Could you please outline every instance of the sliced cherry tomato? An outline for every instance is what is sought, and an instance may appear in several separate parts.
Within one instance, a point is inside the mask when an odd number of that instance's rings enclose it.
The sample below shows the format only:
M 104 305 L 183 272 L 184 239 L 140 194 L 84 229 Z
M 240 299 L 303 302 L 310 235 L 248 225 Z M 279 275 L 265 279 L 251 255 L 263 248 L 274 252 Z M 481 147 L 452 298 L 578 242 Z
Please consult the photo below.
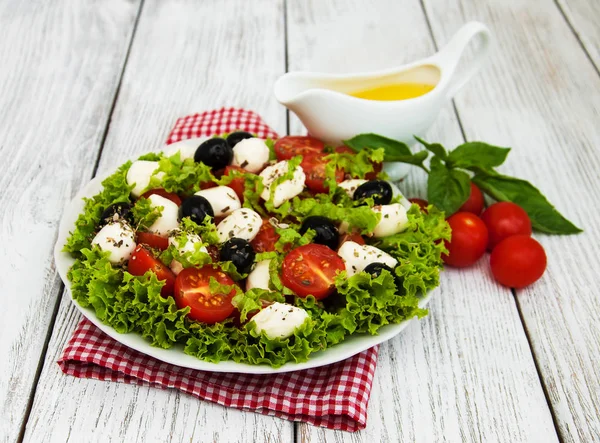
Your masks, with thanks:
M 370 180 L 375 179 L 382 169 L 382 163 L 373 163 L 373 167 L 374 169 L 373 171 L 366 174 L 365 177 L 366 180 Z M 338 153 L 353 154 L 357 153 L 353 149 L 347 146 L 339 146 L 335 148 L 335 152 Z
M 365 241 L 361 234 L 356 233 L 352 233 L 350 234 L 346 234 L 342 235 L 339 241 L 339 245 L 338 248 L 342 246 L 345 242 L 351 241 L 361 245 L 365 245 Z
M 347 146 L 343 145 L 341 146 L 337 146 L 334 151 L 337 153 L 346 154 L 355 154 L 356 152 L 351 148 Z
M 469 197 L 465 203 L 459 208 L 458 212 L 469 212 L 479 216 L 483 210 L 484 206 L 484 197 L 481 191 L 475 184 L 471 182 L 471 188 Z
M 531 235 L 532 231 L 531 222 L 529 217 L 523 208 L 511 202 L 498 202 L 488 207 L 483 213 L 481 218 L 487 227 L 489 234 L 488 250 L 493 250 L 496 245 L 504 239 L 513 235 Z
M 221 271 L 213 269 L 211 265 L 207 265 L 199 269 L 197 268 L 186 268 L 178 275 L 175 283 L 174 296 L 177 306 L 181 309 L 189 306 L 191 310 L 188 315 L 191 319 L 201 322 L 213 324 L 224 320 L 232 314 L 235 308 L 230 302 L 235 295 L 234 282 L 228 275 Z M 212 276 L 218 283 L 233 287 L 229 293 L 211 293 L 209 285 Z
M 142 193 L 142 197 L 147 198 L 151 195 L 158 195 L 163 197 L 173 202 L 179 206 L 180 206 L 182 202 L 180 198 L 177 194 L 168 192 L 165 190 L 161 188 L 156 188 L 158 189 L 153 189 L 148 191 L 143 194 Z
M 325 146 L 323 142 L 315 138 L 308 136 L 287 136 L 277 140 L 274 146 L 275 155 L 279 161 L 291 159 L 293 157 L 297 155 L 304 155 L 314 153 L 321 153 L 324 149 Z
M 408 198 L 409 202 L 413 203 L 419 206 L 420 210 L 423 212 L 428 213 L 428 212 L 427 208 L 429 204 L 427 200 L 422 199 L 418 198 Z
M 254 239 L 250 243 L 254 249 L 256 253 L 275 251 L 275 244 L 279 239 L 280 237 L 275 230 L 275 229 L 271 224 L 268 219 L 263 219 L 261 227 L 258 233 Z
M 239 177 L 232 180 L 227 186 L 233 189 L 242 203 L 243 203 L 244 199 L 245 181 L 244 177 Z M 243 173 L 248 173 L 242 167 L 230 165 L 225 168 L 223 176 L 227 176 L 233 173 L 231 171 L 235 171 Z
M 212 182 L 201 182 L 199 186 L 201 190 L 203 190 L 213 188 L 218 186 L 216 183 Z
M 146 232 L 137 232 L 137 244 L 144 244 L 151 247 L 155 249 L 166 250 L 169 245 L 168 238 L 157 235 L 152 233 Z
M 304 155 L 301 166 L 306 176 L 305 185 L 312 191 L 318 193 L 324 193 L 328 192 L 328 188 L 325 183 L 327 177 L 326 172 L 327 161 L 325 160 L 326 154 L 310 154 Z M 339 169 L 335 171 L 335 180 L 337 184 L 344 180 L 344 172 Z
M 542 276 L 545 271 L 547 263 L 546 255 L 542 246 L 535 240 L 528 235 L 515 235 L 502 240 L 493 250 L 490 257 L 490 262 L 492 273 L 497 281 L 504 286 L 515 288 L 523 288 L 535 282 Z
M 466 267 L 475 263 L 485 252 L 488 239 L 488 232 L 486 227 L 480 218 L 471 213 L 465 212 L 459 212 L 449 217 L 447 221 L 452 229 L 451 242 L 445 241 L 445 245 L 449 252 L 448 255 L 442 255 L 444 262 L 450 266 L 459 267 Z
M 161 290 L 161 294 L 163 297 L 167 297 L 173 294 L 173 289 L 175 282 L 175 276 L 171 270 L 159 260 L 153 256 L 150 252 L 141 245 L 138 245 L 134 251 L 128 263 L 128 272 L 133 275 L 140 276 L 144 275 L 149 270 L 155 273 L 158 280 L 166 282 L 165 283 Z
M 337 273 L 345 269 L 344 263 L 341 257 L 335 252 L 326 246 L 318 244 L 308 244 L 297 248 L 291 251 L 284 259 L 282 266 L 282 283 L 302 298 L 312 294 L 317 299 L 322 299 L 330 295 L 335 291 L 334 280 Z

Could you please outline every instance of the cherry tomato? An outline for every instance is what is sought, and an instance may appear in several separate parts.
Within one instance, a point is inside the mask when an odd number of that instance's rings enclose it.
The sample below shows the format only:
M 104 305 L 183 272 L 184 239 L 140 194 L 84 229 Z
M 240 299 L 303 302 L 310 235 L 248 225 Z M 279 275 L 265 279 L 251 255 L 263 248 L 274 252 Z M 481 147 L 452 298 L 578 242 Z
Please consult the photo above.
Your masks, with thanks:
M 275 244 L 279 239 L 280 237 L 275 230 L 275 228 L 271 224 L 268 219 L 263 219 L 263 221 L 259 231 L 255 238 L 250 242 L 251 245 L 257 253 L 275 251 Z
M 545 252 L 542 246 L 535 240 L 528 235 L 515 235 L 502 240 L 493 250 L 490 257 L 490 262 L 492 273 L 497 281 L 504 286 L 515 288 L 523 288 L 537 281 L 543 274 L 546 268 L 547 260 Z
M 274 146 L 275 155 L 279 161 L 291 159 L 293 157 L 297 155 L 304 155 L 314 153 L 321 153 L 324 149 L 324 143 L 318 139 L 308 136 L 288 136 L 278 139 Z
M 221 271 L 213 269 L 211 265 L 207 265 L 199 269 L 197 268 L 186 268 L 178 275 L 175 283 L 174 296 L 177 306 L 181 309 L 189 306 L 191 310 L 188 315 L 190 319 L 201 322 L 213 324 L 224 320 L 234 312 L 234 306 L 230 303 L 236 292 L 233 287 L 229 293 L 211 293 L 209 285 L 211 276 L 219 283 L 228 286 L 234 286 L 234 282 L 228 275 Z
M 379 173 L 382 169 L 382 163 L 373 163 L 373 167 L 374 169 L 373 171 L 366 174 L 365 177 L 366 180 L 371 180 L 376 178 Z M 355 151 L 349 147 L 344 145 L 345 146 L 339 146 L 335 148 L 335 152 L 337 153 L 356 154 L 356 151 Z
M 244 201 L 244 195 L 243 195 L 245 188 L 245 181 L 244 177 L 239 177 L 232 180 L 227 186 L 234 190 L 238 197 L 243 204 Z M 233 173 L 231 171 L 237 171 L 243 173 L 248 173 L 242 167 L 230 165 L 225 168 L 223 176 L 227 176 Z
M 217 184 L 211 181 L 212 182 L 201 182 L 199 186 L 201 190 L 203 190 L 213 188 L 218 186 Z
M 303 158 L 301 166 L 306 176 L 305 185 L 312 191 L 318 193 L 327 193 L 329 188 L 324 184 L 327 177 L 326 172 L 327 161 L 323 158 L 328 154 L 306 154 Z M 344 172 L 339 169 L 335 171 L 335 179 L 336 183 L 341 183 L 344 179 Z
M 161 294 L 163 297 L 167 297 L 173 294 L 173 289 L 175 282 L 175 276 L 172 271 L 146 249 L 142 245 L 138 245 L 134 251 L 128 263 L 128 272 L 136 276 L 142 276 L 149 270 L 155 273 L 158 280 L 166 282 L 165 283 L 161 290 Z
M 450 266 L 459 267 L 466 267 L 475 263 L 485 252 L 488 241 L 488 233 L 485 225 L 480 218 L 471 213 L 465 212 L 459 212 L 446 219 L 452 230 L 450 242 L 445 241 L 445 245 L 448 250 L 448 255 L 442 255 L 444 262 Z
M 418 198 L 408 198 L 409 202 L 413 203 L 419 206 L 420 210 L 425 213 L 429 213 L 428 212 L 427 208 L 429 204 L 427 200 L 422 199 Z
M 470 212 L 476 215 L 480 215 L 484 207 L 484 197 L 481 191 L 475 184 L 471 182 L 471 188 L 469 197 L 465 203 L 459 208 L 458 212 Z
M 350 234 L 346 234 L 342 235 L 340 239 L 338 248 L 342 246 L 345 242 L 351 241 L 357 243 L 361 245 L 365 245 L 365 241 L 363 237 L 360 234 L 356 233 L 352 233 Z
M 291 251 L 284 259 L 282 266 L 282 283 L 301 297 L 312 295 L 317 299 L 322 299 L 330 295 L 335 291 L 334 280 L 337 273 L 345 269 L 344 263 L 341 257 L 335 252 L 326 246 L 317 244 L 308 244 L 297 248 Z
M 152 248 L 157 249 L 163 250 L 167 249 L 169 245 L 168 238 L 157 235 L 152 233 L 146 232 L 137 232 L 137 244 L 144 244 Z
M 143 194 L 142 193 L 142 197 L 147 198 L 151 195 L 158 195 L 163 197 L 173 202 L 179 206 L 181 205 L 182 201 L 178 195 L 174 193 L 167 192 L 167 191 L 161 188 L 156 188 L 158 189 L 153 189 L 148 191 Z
M 502 240 L 513 235 L 531 235 L 532 231 L 530 219 L 526 212 L 519 206 L 511 202 L 498 202 L 488 207 L 482 214 L 481 218 L 488 228 L 489 236 L 488 250 L 492 250 Z

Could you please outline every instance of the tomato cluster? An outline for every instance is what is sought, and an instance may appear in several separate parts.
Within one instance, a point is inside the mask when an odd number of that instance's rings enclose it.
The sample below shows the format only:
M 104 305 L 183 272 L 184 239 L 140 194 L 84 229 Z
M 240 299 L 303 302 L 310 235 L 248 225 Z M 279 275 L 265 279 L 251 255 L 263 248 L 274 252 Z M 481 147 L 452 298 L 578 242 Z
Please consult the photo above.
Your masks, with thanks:
M 447 219 L 452 231 L 451 241 L 444 241 L 448 253 L 441 256 L 447 265 L 455 267 L 468 267 L 477 262 L 487 250 L 491 252 L 490 265 L 493 276 L 502 285 L 514 288 L 523 288 L 537 281 L 543 274 L 546 268 L 546 256 L 543 247 L 531 237 L 532 231 L 530 219 L 525 210 L 512 202 L 500 202 L 493 204 L 484 210 L 484 199 L 480 189 L 471 182 L 471 192 L 469 198 L 458 211 Z M 427 202 L 419 199 L 410 199 L 426 211 Z

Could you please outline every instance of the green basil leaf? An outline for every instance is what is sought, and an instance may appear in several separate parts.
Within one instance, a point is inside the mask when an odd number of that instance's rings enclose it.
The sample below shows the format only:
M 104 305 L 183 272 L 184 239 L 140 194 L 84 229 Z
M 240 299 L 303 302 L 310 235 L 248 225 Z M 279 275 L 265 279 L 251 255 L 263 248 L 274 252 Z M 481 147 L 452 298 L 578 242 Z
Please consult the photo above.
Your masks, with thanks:
M 399 162 L 411 164 L 422 167 L 424 161 L 428 155 L 426 151 L 423 151 L 413 154 L 410 149 L 405 143 L 378 135 L 369 133 L 371 134 L 361 134 L 343 142 L 347 146 L 358 152 L 365 148 L 376 149 L 384 149 L 384 162 Z
M 510 201 L 522 207 L 528 214 L 531 220 L 533 229 L 550 234 L 575 234 L 583 231 L 568 220 L 557 211 L 540 191 L 527 181 L 479 169 L 473 178 L 473 182 L 483 191 L 499 201 Z
M 457 147 L 449 153 L 447 160 L 450 166 L 468 169 L 474 167 L 487 168 L 491 168 L 499 166 L 504 163 L 511 148 L 504 148 L 491 145 L 481 142 L 467 142 Z
M 444 165 L 439 157 L 435 156 L 431 160 L 428 181 L 428 199 L 429 203 L 444 211 L 448 216 L 456 212 L 466 201 L 470 194 L 470 178 L 468 174 L 463 171 L 452 169 Z
M 443 160 L 445 161 L 447 158 L 447 153 L 445 148 L 441 144 L 437 143 L 435 143 L 431 144 L 420 138 L 416 136 L 414 136 L 414 138 L 427 148 L 426 149 L 430 151 L 435 155 L 439 157 Z

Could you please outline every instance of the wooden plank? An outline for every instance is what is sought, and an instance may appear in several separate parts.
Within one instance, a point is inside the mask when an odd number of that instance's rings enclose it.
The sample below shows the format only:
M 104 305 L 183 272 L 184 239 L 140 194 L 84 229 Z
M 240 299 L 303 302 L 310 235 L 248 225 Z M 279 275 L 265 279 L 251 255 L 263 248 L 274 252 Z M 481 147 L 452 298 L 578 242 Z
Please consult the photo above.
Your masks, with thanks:
M 123 82 L 99 166 L 99 173 L 112 169 L 129 158 L 160 147 L 178 116 L 223 106 L 241 106 L 256 110 L 278 131 L 285 132 L 285 113 L 272 97 L 271 86 L 284 69 L 283 2 L 266 0 L 250 3 L 243 0 L 216 2 L 146 0 L 144 4 Z M 79 318 L 66 294 L 59 312 L 25 435 L 26 441 L 248 441 L 293 441 L 293 423 L 259 414 L 224 408 L 176 391 L 78 379 L 63 375 L 55 363 Z
M 564 237 L 535 235 L 545 248 L 548 258 L 548 269 L 543 279 L 531 287 L 517 292 L 518 301 L 562 441 L 600 441 L 600 385 L 598 359 L 600 351 L 600 301 L 597 296 L 596 249 L 600 241 L 598 195 L 600 191 L 598 149 L 600 142 L 600 128 L 597 123 L 600 99 L 600 78 L 553 2 L 548 0 L 533 3 L 510 0 L 501 3 L 490 0 L 477 2 L 426 0 L 425 4 L 437 41 L 445 41 L 466 20 L 477 18 L 489 24 L 497 39 L 496 50 L 490 67 L 457 98 L 456 103 L 467 137 L 472 140 L 480 139 L 514 148 L 503 171 L 531 180 L 558 208 L 586 230 L 583 235 Z
M 556 0 L 556 1 L 583 46 L 596 67 L 600 72 L 600 25 L 600 2 L 593 0 Z
M 430 306 L 430 315 L 382 347 L 370 404 L 367 429 L 355 434 L 331 431 L 304 425 L 298 425 L 301 441 L 522 441 L 557 441 L 557 436 L 512 294 L 491 281 L 487 275 L 486 263 L 483 259 L 474 269 L 446 270 L 442 276 L 441 288 Z M 395 66 L 422 58 L 435 51 L 419 1 L 385 1 L 293 2 L 289 4 L 288 18 L 289 70 L 324 69 L 338 72 L 367 70 Z M 427 138 L 454 146 L 463 140 L 452 107 L 448 103 Z M 425 175 L 416 169 L 401 186 L 408 196 L 423 196 L 425 189 Z M 321 50 L 331 51 L 331 60 L 318 56 Z M 301 126 L 293 119 L 292 133 L 301 132 Z
M 25 2 L 10 0 L 0 3 L 0 57 L 2 64 L 0 71 L 0 153 L 5 173 L 0 176 L 1 187 L 0 242 L 4 246 L 0 251 L 0 260 L 5 270 L 0 277 L 3 299 L 0 320 L 0 441 L 16 441 L 25 418 L 40 359 L 54 314 L 61 287 L 59 278 L 55 271 L 52 256 L 58 223 L 64 204 L 91 175 L 117 88 L 140 1 L 109 0 L 101 4 L 71 0 L 44 2 Z

